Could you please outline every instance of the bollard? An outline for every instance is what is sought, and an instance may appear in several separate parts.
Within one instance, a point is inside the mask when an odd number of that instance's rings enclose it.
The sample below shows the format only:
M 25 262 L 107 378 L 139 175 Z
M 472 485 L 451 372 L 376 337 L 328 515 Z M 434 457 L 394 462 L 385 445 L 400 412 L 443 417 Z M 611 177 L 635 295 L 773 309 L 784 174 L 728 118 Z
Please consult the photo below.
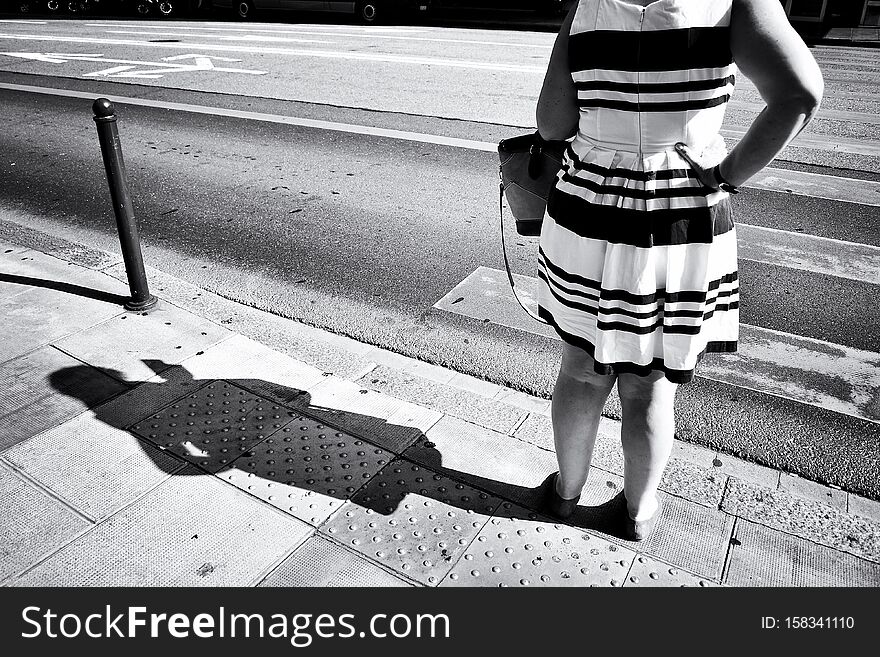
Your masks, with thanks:
M 141 311 L 149 309 L 156 305 L 158 299 L 149 292 L 141 250 L 138 232 L 126 179 L 123 157 L 113 105 L 108 99 L 100 98 L 93 102 L 93 111 L 112 201 L 126 270 L 132 298 L 123 306 L 128 310 Z

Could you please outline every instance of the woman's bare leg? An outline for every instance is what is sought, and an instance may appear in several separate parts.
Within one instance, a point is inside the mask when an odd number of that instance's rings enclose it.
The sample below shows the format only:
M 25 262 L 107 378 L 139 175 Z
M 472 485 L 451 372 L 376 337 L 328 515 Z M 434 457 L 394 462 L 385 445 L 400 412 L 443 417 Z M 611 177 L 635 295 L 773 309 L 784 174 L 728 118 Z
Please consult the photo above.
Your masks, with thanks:
M 650 518 L 657 509 L 657 491 L 672 449 L 674 434 L 674 401 L 677 385 L 667 380 L 660 371 L 645 377 L 628 374 L 619 375 L 618 385 L 623 417 L 621 435 L 625 466 L 624 475 L 624 491 L 630 516 L 637 521 Z
M 605 376 L 594 373 L 592 359 L 585 351 L 564 343 L 562 363 L 553 394 L 551 410 L 555 445 L 560 474 L 556 483 L 556 491 L 562 498 L 573 499 L 579 495 L 587 478 L 602 409 L 615 381 L 616 376 Z

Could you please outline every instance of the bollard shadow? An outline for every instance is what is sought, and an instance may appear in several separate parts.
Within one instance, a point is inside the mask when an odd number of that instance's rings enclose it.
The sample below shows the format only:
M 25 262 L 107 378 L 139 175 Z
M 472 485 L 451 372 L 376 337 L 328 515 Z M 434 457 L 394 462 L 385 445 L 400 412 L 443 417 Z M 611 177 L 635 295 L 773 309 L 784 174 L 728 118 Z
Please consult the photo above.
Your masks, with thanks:
M 293 497 L 308 497 L 317 505 L 348 500 L 385 517 L 394 513 L 410 492 L 474 513 L 488 514 L 486 493 L 511 503 L 497 506 L 495 517 L 559 522 L 544 515 L 544 503 L 552 477 L 552 472 L 536 487 L 527 487 L 443 466 L 443 453 L 416 428 L 392 424 L 381 418 L 315 405 L 307 391 L 257 379 L 194 379 L 182 366 L 175 371 L 190 377 L 188 382 L 175 375 L 175 387 L 189 382 L 179 395 L 170 394 L 163 410 L 133 422 L 122 419 L 113 404 L 90 405 L 85 395 L 78 396 L 104 424 L 131 432 L 158 469 L 179 476 L 214 474 L 264 499 L 273 491 Z M 564 524 L 621 538 L 620 522 L 612 500 L 597 506 L 580 506 Z M 72 390 L 63 384 L 74 376 L 86 376 L 91 367 L 84 365 L 56 370 L 48 378 L 54 389 L 76 398 L 83 388 Z M 136 387 L 139 394 L 162 399 L 165 382 L 145 382 Z M 143 360 L 155 373 L 167 375 L 172 365 L 156 360 Z M 114 378 L 124 379 L 118 370 L 101 370 Z M 473 487 L 476 492 L 456 488 L 457 483 Z M 369 435 L 381 435 L 381 440 L 369 440 Z M 242 410 L 256 399 L 257 403 L 246 411 Z M 396 445 L 398 454 L 384 446 Z M 181 469 L 181 460 L 193 466 Z M 147 449 L 145 443 L 160 449 Z
M 10 274 L 0 272 L 0 283 L 11 283 L 54 290 L 112 304 L 123 305 L 129 301 L 129 297 L 65 282 Z

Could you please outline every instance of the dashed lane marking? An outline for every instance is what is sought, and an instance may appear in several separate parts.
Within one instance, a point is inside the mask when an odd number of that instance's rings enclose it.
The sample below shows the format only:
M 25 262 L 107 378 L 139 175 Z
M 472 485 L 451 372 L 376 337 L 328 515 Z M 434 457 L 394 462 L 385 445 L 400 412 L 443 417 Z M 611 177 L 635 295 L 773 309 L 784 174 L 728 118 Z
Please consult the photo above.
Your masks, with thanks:
M 111 102 L 154 108 L 175 110 L 207 115 L 221 116 L 390 138 L 495 153 L 498 144 L 488 142 L 352 124 L 348 124 L 289 116 L 138 98 L 128 96 L 106 95 Z M 746 187 L 880 207 L 880 182 L 869 181 L 768 167 L 747 183 Z M 96 93 L 8 83 L 0 83 L 0 89 L 66 97 L 93 99 Z
M 698 369 L 700 377 L 816 406 L 875 423 L 880 423 L 880 354 L 741 323 L 738 354 L 713 354 L 702 361 Z M 533 320 L 520 309 L 513 297 L 505 272 L 481 266 L 435 304 L 436 309 L 555 339 L 559 338 L 552 329 Z M 517 289 L 526 306 L 536 311 L 537 278 L 514 274 Z

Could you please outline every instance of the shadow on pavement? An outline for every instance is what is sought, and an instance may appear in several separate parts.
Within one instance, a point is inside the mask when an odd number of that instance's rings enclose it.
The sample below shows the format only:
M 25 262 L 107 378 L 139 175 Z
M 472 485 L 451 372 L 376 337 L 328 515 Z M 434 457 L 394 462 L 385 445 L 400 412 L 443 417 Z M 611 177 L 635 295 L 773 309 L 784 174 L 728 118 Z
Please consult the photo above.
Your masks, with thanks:
M 4 273 L 0 272 L 0 282 L 11 283 L 27 286 L 38 287 L 54 290 L 122 306 L 131 299 L 128 297 L 69 283 Z
M 127 431 L 161 450 L 143 448 L 157 466 L 168 474 L 185 475 L 214 474 L 282 509 L 276 497 L 309 498 L 313 507 L 333 507 L 328 516 L 345 500 L 384 516 L 395 513 L 403 502 L 412 503 L 411 493 L 475 513 L 490 514 L 491 494 L 514 504 L 499 504 L 494 516 L 538 520 L 552 474 L 536 487 L 526 487 L 443 467 L 443 454 L 416 428 L 391 424 L 379 418 L 312 404 L 309 392 L 256 379 L 191 379 L 192 384 L 161 410 L 132 424 L 117 419 L 109 404 L 91 405 L 80 387 L 72 391 L 64 382 L 88 376 L 89 365 L 58 369 L 48 377 L 54 389 L 79 398 L 107 425 Z M 611 502 L 592 507 L 582 506 L 564 524 L 620 537 L 619 520 Z M 150 398 L 161 397 L 163 382 L 145 382 L 135 389 Z M 371 442 L 350 433 L 353 427 L 372 427 L 361 435 L 381 435 L 381 441 Z M 161 361 L 144 361 L 154 372 L 167 374 L 172 366 Z M 166 458 L 163 452 L 172 454 L 193 466 L 180 470 L 180 463 Z M 113 378 L 124 379 L 120 371 L 102 370 Z M 380 445 L 398 445 L 399 456 Z M 263 397 L 267 393 L 282 404 Z M 175 386 L 182 385 L 177 376 Z

